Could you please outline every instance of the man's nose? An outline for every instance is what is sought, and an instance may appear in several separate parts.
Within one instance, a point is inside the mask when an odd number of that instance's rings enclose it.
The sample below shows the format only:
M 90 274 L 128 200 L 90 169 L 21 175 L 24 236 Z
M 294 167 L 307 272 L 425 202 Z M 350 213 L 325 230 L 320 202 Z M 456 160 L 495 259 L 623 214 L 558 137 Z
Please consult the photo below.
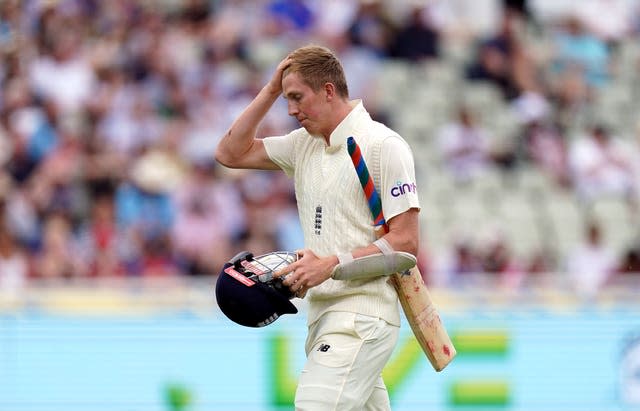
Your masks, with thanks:
M 288 114 L 291 116 L 296 116 L 299 112 L 297 104 L 290 102 L 288 104 Z

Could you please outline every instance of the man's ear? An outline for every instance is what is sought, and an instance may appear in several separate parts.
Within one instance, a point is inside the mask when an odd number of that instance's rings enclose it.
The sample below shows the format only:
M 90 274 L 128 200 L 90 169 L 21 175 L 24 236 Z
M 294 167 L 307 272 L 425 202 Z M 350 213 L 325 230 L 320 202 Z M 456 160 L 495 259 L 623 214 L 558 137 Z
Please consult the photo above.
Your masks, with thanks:
M 336 95 L 335 85 L 333 83 L 327 82 L 324 86 L 324 90 L 326 94 L 326 97 L 327 101 L 331 101 Z

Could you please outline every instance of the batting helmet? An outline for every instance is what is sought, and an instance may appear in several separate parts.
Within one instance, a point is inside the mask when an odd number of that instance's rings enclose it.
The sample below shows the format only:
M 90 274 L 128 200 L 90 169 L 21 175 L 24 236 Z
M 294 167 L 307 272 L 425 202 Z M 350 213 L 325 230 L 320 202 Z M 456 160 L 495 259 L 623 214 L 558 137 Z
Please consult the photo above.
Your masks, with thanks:
M 294 314 L 298 312 L 297 308 L 289 300 L 294 297 L 289 288 L 283 285 L 281 278 L 273 277 L 273 272 L 297 260 L 297 254 L 285 252 L 275 252 L 256 257 L 248 252 L 242 252 L 225 264 L 216 282 L 216 300 L 222 312 L 231 320 L 238 324 L 249 327 L 262 327 L 270 324 L 284 314 Z

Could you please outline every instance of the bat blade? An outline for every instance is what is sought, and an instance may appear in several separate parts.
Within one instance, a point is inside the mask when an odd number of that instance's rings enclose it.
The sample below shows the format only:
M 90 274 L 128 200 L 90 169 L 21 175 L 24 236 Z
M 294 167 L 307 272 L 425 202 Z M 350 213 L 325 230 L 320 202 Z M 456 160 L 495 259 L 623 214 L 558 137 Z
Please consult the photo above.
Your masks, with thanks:
M 453 359 L 458 354 L 442 322 L 436 307 L 417 267 L 413 267 L 406 275 L 397 273 L 391 276 L 390 281 L 396 289 L 403 311 L 415 337 L 434 369 L 439 372 L 443 370 Z

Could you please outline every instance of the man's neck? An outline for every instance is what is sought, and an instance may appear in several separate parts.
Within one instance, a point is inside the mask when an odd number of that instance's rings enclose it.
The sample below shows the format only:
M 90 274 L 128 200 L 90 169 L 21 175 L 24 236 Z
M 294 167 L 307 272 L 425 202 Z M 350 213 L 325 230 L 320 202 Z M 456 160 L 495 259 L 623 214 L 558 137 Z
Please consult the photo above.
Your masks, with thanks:
M 349 114 L 358 104 L 358 100 L 341 100 L 336 106 L 333 111 L 334 115 L 332 124 L 330 130 L 322 135 L 327 145 L 330 145 L 330 138 L 332 133 L 338 126 Z

